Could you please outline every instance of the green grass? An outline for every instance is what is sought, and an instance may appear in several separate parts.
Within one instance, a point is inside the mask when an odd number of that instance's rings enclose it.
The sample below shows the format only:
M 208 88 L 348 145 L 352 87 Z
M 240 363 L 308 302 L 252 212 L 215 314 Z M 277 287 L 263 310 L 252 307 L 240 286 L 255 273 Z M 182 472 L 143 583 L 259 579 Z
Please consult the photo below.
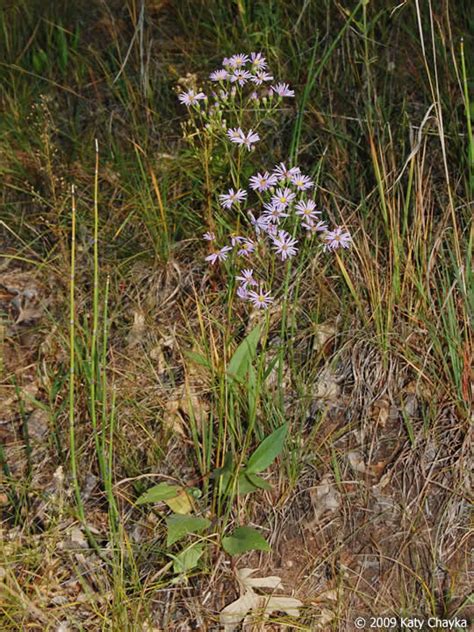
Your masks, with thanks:
M 322 629 L 343 629 L 353 612 L 392 613 L 452 613 L 466 605 L 464 548 L 467 527 L 464 519 L 466 450 L 472 392 L 472 194 L 473 190 L 472 87 L 472 42 L 463 2 L 432 8 L 429 3 L 335 2 L 222 0 L 46 3 L 23 0 L 6 6 L 0 15 L 0 177 L 0 293 L 36 285 L 42 298 L 43 317 L 15 326 L 16 307 L 1 293 L 2 394 L 5 398 L 6 442 L 1 451 L 3 531 L 10 534 L 0 551 L 6 586 L 0 613 L 1 629 L 55 629 L 62 621 L 83 630 L 143 630 L 143 622 L 173 631 L 179 623 L 212 629 L 220 610 L 236 597 L 235 568 L 261 565 L 261 576 L 281 574 L 286 592 L 294 590 L 306 607 L 295 629 L 318 630 L 318 594 L 337 589 L 337 601 L 324 604 L 335 615 Z M 317 183 L 317 200 L 332 223 L 347 225 L 355 240 L 352 250 L 328 257 L 308 242 L 286 274 L 268 269 L 285 290 L 263 324 L 262 339 L 242 384 L 228 375 L 232 355 L 257 322 L 238 307 L 224 269 L 207 268 L 201 233 L 214 229 L 222 239 L 236 226 L 219 211 L 216 194 L 281 161 L 298 163 Z M 229 53 L 263 51 L 275 75 L 293 86 L 297 98 L 273 120 L 260 123 L 266 140 L 242 169 L 239 158 L 228 166 L 211 140 L 199 145 L 175 94 L 188 73 L 196 73 L 199 84 Z M 180 576 L 172 570 L 179 547 L 166 548 L 166 505 L 137 506 L 136 500 L 146 489 L 162 481 L 184 487 L 193 512 L 212 522 L 200 564 Z M 291 427 L 283 452 L 263 474 L 273 489 L 237 495 L 238 475 L 258 445 L 286 421 Z M 218 542 L 237 526 L 257 526 L 272 544 L 273 553 L 229 561 Z M 378 547 L 365 541 L 384 506 L 371 504 L 377 471 L 384 481 L 379 491 L 403 509 L 400 520 Z M 379 590 L 376 601 L 364 570 L 351 564 L 369 551 L 380 553 Z M 327 476 L 341 504 L 319 516 Z M 48 417 L 48 441 L 34 440 L 34 410 Z M 226 492 L 214 470 L 225 467 L 227 454 L 233 469 Z M 432 568 L 446 568 L 451 589 L 444 591 Z M 357 469 L 349 457 L 355 450 L 362 453 L 366 470 Z M 85 544 L 70 540 L 74 527 L 86 535 Z M 285 547 L 299 528 L 297 545 Z M 55 593 L 67 599 L 50 605 Z

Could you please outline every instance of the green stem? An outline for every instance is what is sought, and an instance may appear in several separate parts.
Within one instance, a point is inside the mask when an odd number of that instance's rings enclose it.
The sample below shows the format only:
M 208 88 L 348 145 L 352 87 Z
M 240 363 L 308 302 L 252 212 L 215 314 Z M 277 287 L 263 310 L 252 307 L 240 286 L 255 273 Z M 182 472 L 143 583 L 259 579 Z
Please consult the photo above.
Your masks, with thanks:
M 98 193 L 99 157 L 99 148 L 97 138 L 95 144 L 95 150 L 96 154 L 94 184 L 94 227 L 93 238 L 94 242 L 93 257 L 93 264 L 94 268 L 93 277 L 93 319 L 90 355 L 90 404 L 91 420 L 97 457 L 99 464 L 99 471 L 103 481 L 105 481 L 106 475 L 106 467 L 104 455 L 101 449 L 101 441 L 98 434 L 97 411 L 97 383 L 99 378 L 98 371 L 98 352 L 97 345 L 99 321 L 99 259 L 98 240 L 99 226 Z
M 69 433 L 71 473 L 78 512 L 82 523 L 85 524 L 85 517 L 84 510 L 77 473 L 76 449 L 75 434 L 75 264 L 76 242 L 76 207 L 75 188 L 73 184 L 72 189 L 72 218 L 71 241 L 70 282 L 70 290 L 69 307 L 70 315 L 69 340 L 70 344 L 69 393 Z

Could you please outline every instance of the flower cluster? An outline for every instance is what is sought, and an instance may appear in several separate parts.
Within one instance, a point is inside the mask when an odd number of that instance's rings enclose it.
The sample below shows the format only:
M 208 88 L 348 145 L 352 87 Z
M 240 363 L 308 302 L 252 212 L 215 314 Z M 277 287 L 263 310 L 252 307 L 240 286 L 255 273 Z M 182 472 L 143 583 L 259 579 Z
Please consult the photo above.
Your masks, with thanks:
M 247 190 L 240 186 L 241 171 L 234 180 L 234 187 L 218 196 L 219 203 L 225 213 L 236 214 L 239 218 L 239 234 L 232 234 L 227 245 L 213 247 L 217 240 L 214 232 L 206 232 L 202 238 L 210 244 L 212 251 L 205 259 L 213 265 L 225 261 L 232 255 L 232 263 L 236 262 L 241 270 L 236 277 L 238 297 L 260 309 L 265 309 L 273 302 L 272 291 L 254 272 L 263 257 L 271 256 L 285 263 L 298 255 L 302 237 L 318 237 L 324 250 L 329 251 L 350 247 L 352 241 L 349 232 L 340 226 L 329 229 L 314 198 L 314 182 L 296 166 L 290 167 L 281 162 L 271 170 L 261 170 L 249 178 Z M 191 120 L 203 120 L 206 134 L 220 137 L 250 152 L 261 139 L 258 131 L 259 121 L 272 114 L 286 97 L 294 97 L 294 92 L 287 83 L 272 83 L 274 78 L 262 53 L 240 53 L 224 59 L 221 67 L 210 74 L 210 82 L 215 88 L 208 95 L 194 88 L 178 95 L 180 102 L 188 106 Z M 248 110 L 254 114 L 254 121 L 250 127 L 244 123 Z M 230 161 L 234 162 L 233 156 L 226 153 Z M 235 122 L 232 126 L 227 123 L 230 118 Z M 241 154 L 235 165 L 241 165 Z M 213 105 L 209 105 L 210 99 L 214 99 Z
M 252 129 L 242 130 L 240 117 L 236 127 L 228 126 L 226 116 L 235 114 L 236 109 L 240 109 L 241 114 L 244 110 L 261 109 L 267 114 L 280 105 L 283 98 L 296 96 L 294 92 L 286 82 L 272 83 L 274 78 L 270 71 L 266 60 L 261 52 L 253 52 L 249 55 L 241 53 L 223 59 L 222 67 L 212 72 L 209 77 L 214 86 L 209 95 L 203 92 L 192 89 L 179 93 L 178 98 L 180 102 L 196 112 L 206 121 L 205 126 L 210 131 L 220 131 L 224 130 L 227 137 L 231 142 L 244 147 L 249 151 L 253 150 L 260 137 L 258 133 Z
M 207 256 L 206 260 L 213 264 L 226 259 L 235 248 L 237 257 L 248 261 L 259 251 L 267 252 L 269 249 L 283 262 L 297 256 L 301 232 L 309 236 L 319 233 L 324 250 L 333 251 L 339 248 L 348 248 L 351 243 L 351 236 L 344 228 L 339 226 L 329 231 L 326 222 L 321 219 L 321 211 L 317 209 L 316 201 L 307 195 L 314 187 L 314 182 L 297 167 L 287 168 L 284 163 L 280 163 L 271 171 L 260 172 L 249 178 L 249 187 L 257 197 L 263 211 L 256 217 L 254 209 L 243 209 L 247 201 L 248 193 L 245 189 L 229 189 L 228 193 L 219 196 L 220 204 L 226 210 L 234 209 L 245 214 L 254 233 L 251 237 L 240 235 L 232 235 L 229 244 Z M 237 295 L 240 299 L 249 301 L 257 308 L 267 308 L 273 301 L 270 291 L 266 290 L 264 283 L 255 279 L 254 268 L 244 266 L 236 279 L 238 283 Z M 202 237 L 209 241 L 209 232 Z

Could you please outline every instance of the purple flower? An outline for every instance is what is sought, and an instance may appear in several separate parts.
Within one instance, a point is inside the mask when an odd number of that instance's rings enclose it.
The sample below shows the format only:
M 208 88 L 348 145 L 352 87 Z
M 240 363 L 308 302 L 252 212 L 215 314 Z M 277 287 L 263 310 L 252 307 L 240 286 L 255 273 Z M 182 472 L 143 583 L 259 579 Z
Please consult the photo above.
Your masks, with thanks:
M 240 281 L 244 287 L 247 287 L 248 285 L 255 286 L 257 285 L 257 282 L 254 280 L 253 275 L 253 269 L 243 269 L 240 274 L 241 275 L 236 277 L 236 280 Z
M 271 237 L 273 237 L 277 235 L 278 231 L 278 224 L 274 223 L 268 223 L 268 224 L 265 229 L 266 234 Z
M 344 231 L 343 227 L 339 226 L 332 231 L 327 231 L 323 238 L 325 242 L 325 250 L 333 251 L 341 247 L 344 248 L 349 248 L 351 244 L 352 240 L 349 231 Z
M 325 232 L 327 231 L 327 224 L 323 221 L 319 221 L 316 223 L 312 218 L 309 217 L 300 225 L 305 228 L 308 233 Z
M 280 83 L 272 87 L 272 89 L 278 96 L 283 97 L 294 97 L 295 95 L 294 91 L 290 89 L 288 84 L 284 83 Z
M 224 68 L 225 69 L 219 69 L 215 71 L 212 72 L 209 76 L 211 80 L 216 82 L 221 81 L 228 79 L 229 75 L 228 71 Z
M 203 239 L 207 241 L 214 241 L 216 238 L 215 234 L 212 232 L 207 232 L 203 234 Z
M 297 251 L 296 244 L 298 243 L 296 239 L 293 239 L 291 235 L 285 231 L 279 231 L 277 236 L 272 239 L 274 247 L 275 247 L 276 253 L 280 255 L 282 260 L 283 261 L 296 255 Z
M 264 81 L 271 81 L 275 78 L 274 77 L 268 73 L 264 71 L 258 71 L 254 73 L 256 74 L 252 76 L 251 77 L 251 81 L 257 85 L 261 85 Z
M 244 237 L 236 235 L 231 235 L 231 243 L 232 247 L 233 247 L 244 241 L 245 239 Z
M 234 54 L 228 61 L 228 65 L 235 69 L 241 68 L 243 66 L 249 61 L 249 59 L 248 55 L 244 54 Z
M 234 203 L 238 203 L 243 201 L 247 196 L 247 191 L 240 189 L 234 192 L 234 188 L 230 188 L 227 194 L 219 195 L 220 203 L 223 208 L 230 209 Z
M 286 166 L 282 161 L 279 165 L 275 166 L 273 173 L 277 176 L 280 181 L 287 180 L 285 179 L 290 179 L 294 176 L 300 173 L 300 169 L 298 167 L 294 167 L 289 169 L 288 170 Z
M 263 309 L 267 308 L 274 300 L 271 296 L 271 292 L 265 292 L 261 285 L 257 291 L 248 291 L 248 298 L 256 308 Z
M 249 295 L 248 288 L 245 286 L 242 285 L 237 288 L 237 293 L 236 291 L 237 296 L 243 300 L 247 300 Z
M 314 186 L 314 184 L 308 176 L 299 173 L 292 176 L 291 180 L 292 184 L 296 186 L 298 189 L 303 191 Z
M 260 140 L 259 134 L 252 131 L 254 130 L 249 130 L 249 131 L 243 141 L 243 143 L 247 148 L 250 152 L 254 147 L 254 143 L 255 143 Z
M 273 203 L 265 203 L 264 206 L 265 209 L 264 214 L 265 217 L 268 217 L 269 221 L 273 222 L 278 224 L 280 220 L 288 216 L 280 206 Z
M 320 211 L 315 211 L 316 205 L 313 200 L 302 200 L 295 205 L 296 214 L 306 219 L 310 218 L 312 220 L 316 219 L 316 215 L 320 214 Z
M 239 85 L 242 86 L 253 76 L 247 70 L 237 69 L 230 76 L 230 81 L 233 82 L 238 82 Z
M 262 232 L 266 232 L 268 225 L 270 222 L 269 218 L 264 215 L 262 215 L 256 219 L 252 212 L 249 211 L 248 215 L 249 215 L 251 223 L 254 228 L 257 235 L 258 235 Z
M 263 69 L 267 67 L 267 63 L 264 57 L 263 57 L 262 53 L 258 52 L 259 53 L 252 52 L 250 56 L 250 59 L 253 66 L 258 69 Z
M 296 194 L 292 192 L 289 188 L 280 188 L 276 190 L 275 195 L 272 196 L 271 201 L 274 205 L 279 207 L 282 211 L 288 207 L 289 203 L 293 201 L 296 196 Z
M 181 103 L 187 106 L 196 105 L 199 101 L 207 98 L 203 92 L 195 93 L 194 90 L 188 90 L 190 91 L 178 94 L 178 98 Z
M 231 247 L 229 246 L 225 246 L 218 251 L 206 257 L 205 260 L 210 262 L 212 264 L 216 263 L 218 261 L 223 261 L 227 259 L 228 253 L 231 249 Z
M 231 141 L 238 144 L 242 144 L 243 143 L 245 139 L 245 135 L 242 129 L 240 127 L 238 128 L 229 128 L 226 133 L 226 134 Z
M 268 171 L 263 174 L 259 173 L 258 172 L 256 176 L 252 176 L 249 180 L 249 184 L 252 189 L 261 192 L 265 191 L 271 187 L 277 184 L 277 177 L 274 175 L 270 175 Z
M 237 254 L 241 256 L 248 256 L 253 252 L 255 251 L 255 244 L 252 240 L 248 239 L 247 239 L 243 242 L 241 250 L 239 249 Z
M 228 129 L 226 133 L 229 139 L 236 144 L 245 145 L 249 151 L 253 149 L 254 143 L 260 140 L 260 136 L 251 129 L 246 135 L 240 127 L 238 128 L 234 128 Z

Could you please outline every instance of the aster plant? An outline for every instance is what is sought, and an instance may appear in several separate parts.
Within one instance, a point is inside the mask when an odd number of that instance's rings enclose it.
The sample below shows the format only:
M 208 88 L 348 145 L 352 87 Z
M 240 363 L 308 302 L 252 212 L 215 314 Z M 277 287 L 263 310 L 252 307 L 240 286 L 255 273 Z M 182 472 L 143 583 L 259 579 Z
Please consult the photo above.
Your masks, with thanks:
M 273 167 L 264 165 L 243 183 L 245 156 L 251 154 L 261 142 L 260 127 L 267 120 L 281 108 L 284 100 L 295 96 L 294 90 L 285 82 L 273 83 L 274 78 L 262 53 L 253 51 L 250 55 L 239 53 L 223 60 L 222 67 L 211 72 L 209 90 L 194 88 L 178 94 L 179 101 L 188 108 L 194 136 L 201 137 L 213 151 L 216 143 L 224 143 L 224 152 L 228 160 L 228 173 L 233 185 L 227 191 L 218 193 L 216 200 L 224 216 L 218 216 L 210 210 L 208 221 L 209 231 L 202 236 L 212 250 L 206 259 L 212 265 L 230 261 L 233 274 L 237 297 L 254 308 L 264 310 L 272 304 L 278 288 L 270 287 L 271 279 L 264 272 L 259 276 L 254 270 L 275 270 L 275 263 L 286 264 L 299 255 L 302 240 L 310 239 L 324 251 L 333 252 L 341 248 L 349 248 L 352 240 L 349 232 L 343 226 L 328 227 L 316 199 L 315 182 L 298 167 L 281 162 Z M 215 229 L 215 219 L 222 226 L 235 226 L 237 231 L 229 235 L 226 243 L 222 243 L 221 232 Z M 271 265 L 263 265 L 267 259 L 271 259 Z M 232 150 L 232 146 L 236 147 L 237 155 Z

